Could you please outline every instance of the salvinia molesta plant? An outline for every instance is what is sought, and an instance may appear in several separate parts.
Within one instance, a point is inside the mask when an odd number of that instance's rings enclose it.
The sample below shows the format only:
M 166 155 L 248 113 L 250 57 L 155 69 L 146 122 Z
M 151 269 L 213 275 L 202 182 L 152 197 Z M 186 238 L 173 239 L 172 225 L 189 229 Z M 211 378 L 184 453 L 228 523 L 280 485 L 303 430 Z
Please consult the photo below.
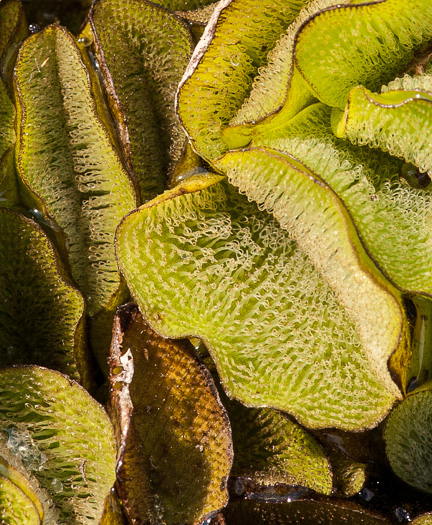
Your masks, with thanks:
M 428 0 L 265 0 L 158 0 L 81 0 L 89 12 L 76 37 L 58 23 L 30 30 L 20 0 L 6 0 L 0 3 L 0 364 L 0 521 L 7 523 L 199 524 L 213 520 L 219 524 L 328 522 L 379 524 L 415 518 L 415 523 L 430 523 L 429 503 L 405 511 L 396 489 L 386 517 L 359 504 L 364 493 L 370 499 L 371 464 L 385 468 L 375 449 L 382 451 L 395 474 L 417 494 L 432 492 L 432 300 L 432 60 L 432 3 Z M 108 402 L 110 421 L 102 408 L 82 387 Z

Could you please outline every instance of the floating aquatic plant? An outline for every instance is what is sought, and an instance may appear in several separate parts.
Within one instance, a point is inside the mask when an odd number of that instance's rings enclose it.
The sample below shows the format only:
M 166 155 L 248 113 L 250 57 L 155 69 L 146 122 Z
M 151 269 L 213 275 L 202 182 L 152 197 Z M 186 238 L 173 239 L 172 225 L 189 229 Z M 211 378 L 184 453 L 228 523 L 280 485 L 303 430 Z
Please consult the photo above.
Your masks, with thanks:
M 343 522 L 373 524 L 409 521 L 430 523 L 431 468 L 432 280 L 431 181 L 432 85 L 432 5 L 429 0 L 340 0 L 189 0 L 98 0 L 46 11 L 35 2 L 3 1 L 0 5 L 0 240 L 0 363 L 0 478 L 0 519 L 6 523 L 193 524 Z M 377 476 L 381 487 L 390 482 L 393 490 L 375 498 Z M 73 380 L 77 380 L 107 406 L 111 422 L 95 399 Z M 377 508 L 373 501 L 385 499 L 389 504 Z

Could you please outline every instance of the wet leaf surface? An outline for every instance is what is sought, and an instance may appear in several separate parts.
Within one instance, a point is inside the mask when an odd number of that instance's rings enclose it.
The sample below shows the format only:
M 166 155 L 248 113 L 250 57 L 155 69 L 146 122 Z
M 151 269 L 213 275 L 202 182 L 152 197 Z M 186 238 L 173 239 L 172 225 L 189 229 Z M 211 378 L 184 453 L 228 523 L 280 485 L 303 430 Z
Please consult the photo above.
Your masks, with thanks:
M 44 512 L 48 523 L 95 523 L 101 518 L 105 499 L 115 479 L 115 444 L 112 426 L 103 408 L 79 385 L 60 373 L 35 366 L 2 369 L 0 373 L 0 417 L 1 455 L 27 478 L 39 496 L 44 498 Z
M 286 503 L 267 503 L 251 500 L 246 500 L 231 504 L 223 511 L 224 521 L 219 523 L 226 525 L 247 525 L 251 524 L 282 525 L 287 523 L 302 525 L 306 523 L 312 523 L 322 525 L 328 525 L 338 523 L 350 525 L 390 525 L 392 522 L 377 514 L 371 513 L 356 505 L 342 500 L 320 499 L 316 500 L 294 501 Z
M 110 379 L 112 390 L 111 402 L 113 414 L 118 422 L 117 433 L 120 444 L 120 453 L 117 465 L 117 482 L 129 519 L 147 522 L 198 524 L 207 516 L 223 507 L 228 501 L 227 480 L 232 462 L 231 428 L 210 374 L 194 355 L 189 342 L 166 340 L 154 333 L 143 320 L 136 306 L 128 304 L 119 310 L 114 323 Z

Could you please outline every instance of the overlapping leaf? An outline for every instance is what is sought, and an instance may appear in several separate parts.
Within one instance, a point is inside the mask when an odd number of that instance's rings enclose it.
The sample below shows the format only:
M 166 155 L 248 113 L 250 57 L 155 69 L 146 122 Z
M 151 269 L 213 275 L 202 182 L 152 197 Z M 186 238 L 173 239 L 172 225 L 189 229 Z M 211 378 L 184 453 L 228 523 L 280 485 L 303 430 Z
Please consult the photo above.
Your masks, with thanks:
M 50 26 L 26 40 L 20 52 L 15 71 L 16 88 L 19 111 L 19 146 L 17 150 L 18 170 L 23 182 L 41 208 L 58 223 L 65 232 L 69 259 L 73 277 L 82 291 L 87 302 L 89 315 L 93 315 L 109 306 L 119 293 L 120 279 L 115 262 L 112 242 L 115 228 L 120 220 L 136 204 L 133 187 L 110 141 L 109 136 L 96 111 L 95 103 L 92 97 L 90 80 L 72 36 L 65 30 L 57 26 Z
M 198 336 L 204 340 L 216 362 L 226 392 L 248 405 L 276 407 L 288 411 L 310 427 L 336 426 L 347 429 L 362 428 L 375 425 L 400 395 L 388 372 L 387 361 L 402 343 L 403 318 L 398 298 L 379 275 L 352 255 L 358 253 L 346 236 L 346 223 L 338 224 L 339 217 L 327 189 L 299 172 L 299 176 L 315 191 L 316 201 L 324 204 L 328 198 L 332 224 L 311 233 L 303 218 L 310 214 L 315 216 L 316 223 L 322 223 L 322 212 L 313 207 L 313 192 L 307 197 L 310 211 L 297 209 L 302 203 L 301 186 L 296 186 L 297 201 L 290 206 L 304 235 L 298 235 L 300 247 L 307 241 L 314 245 L 314 252 L 331 259 L 330 263 L 307 257 L 269 215 L 262 212 L 222 182 L 196 193 L 191 193 L 214 182 L 215 178 L 192 178 L 124 219 L 117 232 L 117 255 L 121 269 L 146 319 L 155 330 L 167 337 Z M 327 265 L 340 286 L 336 294 L 315 269 L 313 262 L 321 269 Z M 344 292 L 352 299 L 350 317 L 340 303 L 345 301 Z M 350 257 L 356 266 L 347 268 L 346 257 Z M 272 171 L 279 158 L 273 157 Z
M 115 321 L 111 360 L 112 405 L 118 424 L 118 435 L 120 442 L 120 456 L 117 468 L 118 485 L 130 520 L 141 520 L 151 523 L 159 522 L 171 525 L 179 523 L 198 524 L 207 516 L 226 505 L 228 497 L 226 485 L 232 462 L 231 431 L 226 413 L 220 402 L 214 383 L 208 371 L 198 363 L 188 342 L 166 340 L 154 333 L 143 320 L 135 305 L 127 305 L 118 312 Z
M 298 159 L 327 183 L 337 194 L 349 212 L 367 250 L 378 266 L 400 289 L 416 293 L 431 293 L 432 257 L 431 233 L 429 225 L 432 207 L 430 190 L 411 187 L 403 177 L 403 162 L 374 150 L 352 146 L 349 142 L 338 139 L 333 135 L 330 125 L 330 109 L 322 104 L 315 104 L 306 109 L 282 129 L 268 137 L 258 139 L 252 144 L 273 148 Z M 419 257 L 423 264 L 415 264 Z
M 224 403 L 227 408 L 233 432 L 234 460 L 231 476 L 248 478 L 263 486 L 269 486 L 279 484 L 298 485 L 309 488 L 323 494 L 330 494 L 333 488 L 332 477 L 332 470 L 328 458 L 320 445 L 306 430 L 277 411 L 269 409 L 256 409 L 248 408 L 235 401 L 229 401 Z
M 115 479 L 115 446 L 112 426 L 102 407 L 79 385 L 60 373 L 37 367 L 31 366 L 3 369 L 0 373 L 0 429 L 2 464 L 9 463 L 26 478 L 43 503 L 44 523 L 94 523 L 101 518 L 106 497 Z
M 16 212 L 2 208 L 0 215 L 0 366 L 15 364 L 37 364 L 54 368 L 75 378 L 81 377 L 81 381 L 88 386 L 90 373 L 88 359 L 84 351 L 83 317 L 84 313 L 84 303 L 81 295 L 64 279 L 64 271 L 58 265 L 58 256 L 43 231 L 31 220 Z
M 220 525 L 248 525 L 252 523 L 259 525 L 263 524 L 282 525 L 288 523 L 294 525 L 302 525 L 306 523 L 313 523 L 319 525 L 338 523 L 349 525 L 390 525 L 390 521 L 376 513 L 370 512 L 357 505 L 344 501 L 321 499 L 323 500 L 315 500 L 293 501 L 289 503 L 264 503 L 259 501 L 247 500 L 230 504 L 223 512 L 224 520 Z
M 362 86 L 358 86 L 350 91 L 345 111 L 334 111 L 332 117 L 335 134 L 340 137 L 345 137 L 354 143 L 382 149 L 397 157 L 402 158 L 418 167 L 421 172 L 432 175 L 432 155 L 430 145 L 430 138 L 432 131 L 432 76 L 424 76 L 413 78 L 409 77 L 393 83 L 380 94 L 373 93 Z
M 219 3 L 194 54 L 182 81 L 179 94 L 178 107 L 179 116 L 196 148 L 205 159 L 215 159 L 227 150 L 227 146 L 223 141 L 221 135 L 223 128 L 228 124 L 251 90 L 253 79 L 259 68 L 265 64 L 268 53 L 275 45 L 279 37 L 293 21 L 307 0 L 261 2 L 257 0 L 225 0 Z M 246 11 L 253 16 L 243 16 Z
M 120 2 L 116 0 L 99 0 L 93 6 L 81 39 L 93 42 L 91 48 L 97 59 L 103 75 L 112 111 L 116 118 L 125 151 L 139 183 L 142 202 L 152 198 L 164 190 L 167 180 L 167 172 L 172 172 L 184 146 L 185 138 L 174 110 L 174 97 L 176 88 L 187 65 L 192 51 L 191 37 L 185 24 L 170 12 L 144 0 L 131 0 Z
M 396 474 L 405 482 L 425 492 L 432 493 L 432 476 L 430 466 L 432 462 L 432 391 L 430 382 L 426 384 L 409 395 L 390 415 L 385 428 L 384 439 L 386 443 L 386 452 L 391 465 Z

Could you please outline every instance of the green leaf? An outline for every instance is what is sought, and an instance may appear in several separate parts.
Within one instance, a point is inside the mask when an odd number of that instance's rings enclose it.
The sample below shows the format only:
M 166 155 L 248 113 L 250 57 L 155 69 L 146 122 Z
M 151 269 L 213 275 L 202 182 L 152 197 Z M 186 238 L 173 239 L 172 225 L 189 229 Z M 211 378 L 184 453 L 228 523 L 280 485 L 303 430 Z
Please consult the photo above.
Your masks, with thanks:
M 245 150 L 229 152 L 218 163 L 218 167 L 227 173 L 230 181 L 262 208 L 272 213 L 281 225 L 297 243 L 300 249 L 304 251 L 329 285 L 355 326 L 363 346 L 364 354 L 389 392 L 395 392 L 388 374 L 387 361 L 391 358 L 390 364 L 396 376 L 403 377 L 410 351 L 406 347 L 406 328 L 400 293 L 386 281 L 365 252 L 349 215 L 336 194 L 314 173 L 291 157 L 270 149 L 252 148 Z
M 384 435 L 387 456 L 393 470 L 403 481 L 416 488 L 432 494 L 432 475 L 430 467 L 432 460 L 432 390 L 430 382 L 410 394 L 397 408 L 392 411 L 386 424 Z
M 29 525 L 37 525 L 41 524 L 41 520 L 36 508 L 33 503 L 23 491 L 9 479 L 1 475 L 0 476 L 0 519 L 2 523 L 9 525 L 20 525 L 24 524 Z
M 219 3 L 191 60 L 179 88 L 178 101 L 178 110 L 179 116 L 188 134 L 200 155 L 209 160 L 219 157 L 228 149 L 227 145 L 222 139 L 222 131 L 234 116 L 251 90 L 258 68 L 265 65 L 269 51 L 274 47 L 280 36 L 294 20 L 301 8 L 309 0 L 278 0 L 263 3 L 259 0 L 225 0 Z M 245 16 L 245 13 L 253 13 L 253 16 Z
M 432 175 L 432 156 L 429 138 L 432 132 L 432 77 L 429 77 L 429 92 L 419 88 L 424 87 L 425 81 L 420 77 L 418 83 L 413 81 L 409 82 L 413 89 L 409 90 L 388 90 L 381 94 L 373 93 L 362 86 L 358 86 L 349 92 L 347 105 L 345 111 L 335 110 L 332 115 L 332 124 L 336 136 L 349 139 L 352 143 L 378 148 L 417 166 L 421 172 L 426 172 Z
M 376 271 L 359 247 L 347 237 L 347 230 L 352 231 L 348 218 L 334 195 L 320 182 L 276 155 L 269 155 L 270 168 L 263 162 L 258 175 L 265 180 L 267 169 L 296 185 L 293 200 L 288 209 L 297 219 L 298 235 L 293 224 L 288 235 L 269 214 L 261 212 L 231 187 L 221 183 L 195 193 L 202 186 L 214 184 L 215 179 L 191 178 L 125 218 L 117 229 L 116 248 L 120 267 L 144 316 L 155 330 L 167 337 L 197 336 L 203 339 L 216 363 L 224 388 L 229 395 L 250 406 L 278 408 L 289 412 L 307 426 L 358 429 L 374 426 L 383 418 L 400 394 L 389 373 L 386 362 L 398 348 L 403 352 L 404 322 L 398 294 Z M 252 165 L 249 161 L 253 155 L 266 159 L 261 152 L 242 152 L 240 162 L 245 174 Z M 295 235 L 299 245 L 309 249 L 309 259 L 290 238 Z M 233 154 L 227 161 L 240 170 L 237 156 Z M 310 187 L 310 193 L 305 199 L 301 185 Z M 321 211 L 314 207 L 314 202 L 322 204 Z
M 192 10 L 198 9 L 208 5 L 212 3 L 218 3 L 213 0 L 157 0 L 155 3 L 173 11 Z
M 117 471 L 118 485 L 130 520 L 172 525 L 181 523 L 198 524 L 210 514 L 223 507 L 228 502 L 227 479 L 232 465 L 232 445 L 230 424 L 210 374 L 196 359 L 189 341 L 168 341 L 154 333 L 143 320 L 136 306 L 129 304 L 120 309 L 115 319 L 111 359 L 111 403 L 118 426 L 120 449 Z
M 120 287 L 120 278 L 115 261 L 113 245 L 114 229 L 122 217 L 135 206 L 134 189 L 110 141 L 109 136 L 98 115 L 92 94 L 90 80 L 72 36 L 59 26 L 50 26 L 26 40 L 20 51 L 15 71 L 15 80 L 20 122 L 17 155 L 18 170 L 24 184 L 30 192 L 37 205 L 59 224 L 65 233 L 72 275 L 86 299 L 88 312 L 92 316 L 116 302 Z
M 15 466 L 29 481 L 39 494 L 45 494 L 47 518 L 47 523 L 57 523 L 56 514 L 60 523 L 95 523 L 101 518 L 105 499 L 115 479 L 115 446 L 112 426 L 102 407 L 79 385 L 60 373 L 39 367 L 28 366 L 0 370 L 0 434 L 2 442 L 2 454 L 15 458 Z
M 91 48 L 98 62 L 103 77 L 109 100 L 128 160 L 138 180 L 143 202 L 154 197 L 165 189 L 168 174 L 172 172 L 184 146 L 186 138 L 174 110 L 174 98 L 177 86 L 189 61 L 192 51 L 192 42 L 188 28 L 180 19 L 162 8 L 144 0 L 97 0 L 91 9 L 87 25 L 78 41 L 93 42 Z
M 253 144 L 274 149 L 296 158 L 325 181 L 339 197 L 348 211 L 368 253 L 388 279 L 400 289 L 407 292 L 428 294 L 432 293 L 432 261 L 430 217 L 432 208 L 432 194 L 430 190 L 411 187 L 402 176 L 404 172 L 403 162 L 379 151 L 351 145 L 348 141 L 335 138 L 330 126 L 330 109 L 322 104 L 316 104 L 307 108 L 283 128 L 264 138 L 257 139 Z
M 432 36 L 432 5 L 429 0 L 412 0 L 408 3 L 397 0 L 379 0 L 351 5 L 338 6 L 318 13 L 307 22 L 296 37 L 295 61 L 299 71 L 321 101 L 330 106 L 344 108 L 349 90 L 360 83 L 370 90 L 376 90 L 400 74 L 413 58 L 415 53 L 427 45 Z
M 19 47 L 28 34 L 28 29 L 24 11 L 20 0 L 2 0 L 0 7 L 0 73 L 2 81 L 7 87 L 10 93 L 12 93 L 12 72 Z M 3 101 L 0 107 L 3 109 Z
M 307 431 L 280 412 L 269 409 L 256 409 L 248 408 L 236 401 L 229 401 L 221 397 L 227 409 L 232 428 L 234 451 L 234 460 L 231 476 L 248 478 L 263 486 L 270 486 L 278 484 L 299 485 L 323 494 L 331 494 L 333 486 L 330 462 L 321 446 Z
M 56 369 L 82 381 L 85 385 L 89 386 L 90 374 L 88 358 L 84 351 L 83 317 L 84 307 L 82 295 L 65 280 L 64 271 L 58 264 L 58 255 L 45 234 L 35 222 L 18 213 L 0 207 L 0 244 L 2 248 L 0 252 L 0 366 L 15 364 L 38 364 Z

